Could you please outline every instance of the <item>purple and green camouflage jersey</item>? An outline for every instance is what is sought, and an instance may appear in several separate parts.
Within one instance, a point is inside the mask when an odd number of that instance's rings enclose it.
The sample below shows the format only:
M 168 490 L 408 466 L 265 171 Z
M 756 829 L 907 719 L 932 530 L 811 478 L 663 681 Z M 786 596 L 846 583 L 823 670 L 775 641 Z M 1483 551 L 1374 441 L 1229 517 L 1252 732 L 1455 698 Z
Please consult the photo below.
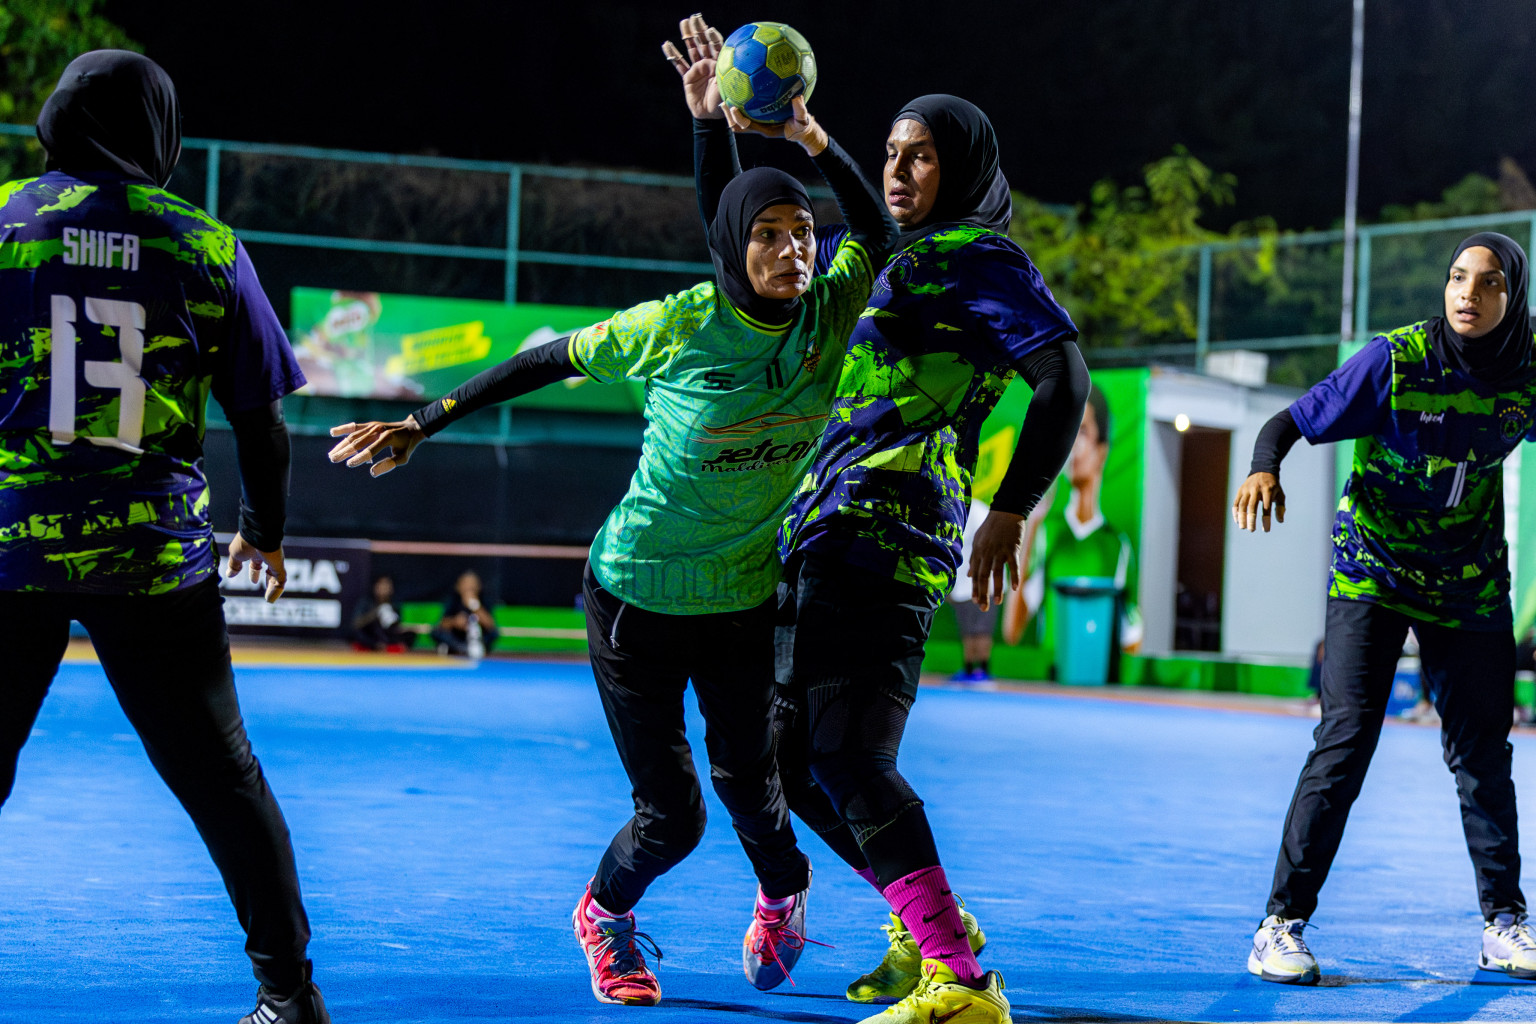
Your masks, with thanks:
M 260 408 L 304 384 L 302 373 L 246 254 L 231 229 L 164 189 L 111 174 L 50 174 L 0 185 L 0 590 L 144 594 L 183 589 L 214 574 L 215 560 L 202 449 L 206 399 L 211 392 L 228 414 Z
M 885 267 L 853 334 L 819 454 L 802 484 L 780 533 L 780 552 L 786 560 L 797 551 L 816 551 L 926 590 L 936 603 L 954 587 L 982 424 L 1016 374 L 1016 365 L 1039 346 L 1075 339 L 1077 331 L 1066 311 L 1057 303 L 1023 250 L 1003 235 L 966 224 L 938 231 L 906 247 Z
M 1313 444 L 1354 439 L 1353 468 L 1338 507 L 1333 530 L 1334 557 L 1330 596 L 1378 603 L 1418 619 L 1453 627 L 1487 631 L 1512 629 L 1509 565 L 1504 523 L 1502 462 L 1536 427 L 1536 376 L 1501 390 L 1445 366 L 1433 352 L 1423 322 L 1379 336 L 1289 407 L 1302 434 Z

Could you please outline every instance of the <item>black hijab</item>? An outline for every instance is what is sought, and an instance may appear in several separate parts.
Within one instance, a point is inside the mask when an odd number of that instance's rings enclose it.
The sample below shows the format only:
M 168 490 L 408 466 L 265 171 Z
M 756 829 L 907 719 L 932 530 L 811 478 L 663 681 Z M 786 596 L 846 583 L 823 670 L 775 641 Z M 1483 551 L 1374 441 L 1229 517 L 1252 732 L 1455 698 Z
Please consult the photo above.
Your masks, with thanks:
M 947 94 L 929 94 L 910 101 L 893 119 L 891 124 L 911 118 L 927 127 L 933 138 L 941 173 L 939 195 L 923 223 L 902 231 L 899 244 L 902 248 L 935 231 L 960 224 L 970 224 L 1005 233 L 1011 220 L 1012 202 L 1010 189 L 1001 169 L 996 134 L 986 114 L 969 101 Z
M 163 187 L 169 180 L 181 151 L 181 115 L 175 88 L 165 71 L 143 55 L 121 50 L 95 50 L 77 57 L 67 67 L 37 119 L 37 135 L 48 155 L 48 168 L 70 172 L 113 171 Z
M 792 176 L 775 168 L 757 167 L 738 175 L 724 189 L 708 233 L 708 240 L 719 286 L 734 306 L 753 319 L 767 325 L 787 324 L 793 321 L 800 304 L 799 298 L 783 301 L 762 297 L 755 292 L 747 274 L 745 257 L 754 218 L 767 207 L 787 203 L 797 204 L 809 212 L 814 210 L 804 187 Z
M 1448 265 L 1447 272 L 1467 249 L 1480 246 L 1490 249 L 1499 260 L 1505 276 L 1508 300 L 1504 316 L 1491 332 L 1479 338 L 1467 339 L 1456 333 L 1442 315 L 1428 321 L 1428 335 L 1433 350 L 1442 363 L 1469 375 L 1484 383 L 1499 386 L 1515 382 L 1531 374 L 1533 341 L 1529 311 L 1529 277 L 1526 254 L 1517 242 L 1501 233 L 1481 232 L 1468 237 L 1459 244 Z

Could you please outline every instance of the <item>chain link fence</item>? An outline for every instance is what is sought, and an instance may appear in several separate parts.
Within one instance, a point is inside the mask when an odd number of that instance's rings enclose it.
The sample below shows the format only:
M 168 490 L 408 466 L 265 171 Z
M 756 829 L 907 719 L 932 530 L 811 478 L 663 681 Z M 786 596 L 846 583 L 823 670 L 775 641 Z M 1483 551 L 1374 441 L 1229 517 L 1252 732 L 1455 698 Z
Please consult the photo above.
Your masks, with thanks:
M 347 151 L 187 138 L 170 189 L 232 224 L 250 249 L 279 315 L 287 320 L 289 290 L 295 286 L 619 308 L 687 287 L 712 273 L 690 177 Z M 1177 261 L 1178 294 L 1157 299 L 1194 309 L 1195 337 L 1084 337 L 1084 350 L 1093 365 L 1168 364 L 1202 369 L 1215 353 L 1245 349 L 1268 357 L 1267 381 L 1302 388 L 1314 383 L 1336 366 L 1343 236 L 1335 231 L 1284 234 L 1175 250 L 1158 257 Z M 1473 230 L 1499 230 L 1536 249 L 1536 210 L 1366 227 L 1360 228 L 1354 333 L 1357 338 L 1436 315 L 1446 257 L 1460 238 Z M 0 170 L 14 177 L 41 172 L 43 159 L 30 126 L 0 125 Z M 838 219 L 826 189 L 815 189 L 818 220 Z

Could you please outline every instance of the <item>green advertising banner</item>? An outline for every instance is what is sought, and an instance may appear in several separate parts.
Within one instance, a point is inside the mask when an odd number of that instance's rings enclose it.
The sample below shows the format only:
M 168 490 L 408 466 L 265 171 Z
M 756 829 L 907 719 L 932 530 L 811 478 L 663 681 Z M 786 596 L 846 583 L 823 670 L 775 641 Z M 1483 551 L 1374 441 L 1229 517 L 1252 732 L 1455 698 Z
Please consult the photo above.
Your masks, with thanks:
M 428 401 L 443 396 L 468 378 L 523 351 L 612 316 L 613 309 L 526 304 L 306 288 L 293 288 L 291 314 L 294 347 L 309 382 L 303 393 L 326 396 L 383 398 Z M 640 384 L 606 385 L 575 377 L 514 400 L 514 406 L 560 410 L 635 413 L 644 403 Z

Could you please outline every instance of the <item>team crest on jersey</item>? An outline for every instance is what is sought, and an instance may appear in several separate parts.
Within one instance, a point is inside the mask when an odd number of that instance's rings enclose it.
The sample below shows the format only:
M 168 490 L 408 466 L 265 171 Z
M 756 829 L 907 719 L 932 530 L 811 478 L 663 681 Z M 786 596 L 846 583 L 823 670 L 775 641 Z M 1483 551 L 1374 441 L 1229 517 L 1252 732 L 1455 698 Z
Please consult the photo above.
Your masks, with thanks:
M 1501 413 L 1499 421 L 1500 437 L 1507 443 L 1516 442 L 1526 431 L 1526 425 L 1525 416 L 1522 409 L 1517 406 L 1507 409 Z
M 802 360 L 802 368 L 806 373 L 811 374 L 815 372 L 822 358 L 822 353 L 820 347 L 814 343 L 814 338 L 811 346 L 807 351 Z

